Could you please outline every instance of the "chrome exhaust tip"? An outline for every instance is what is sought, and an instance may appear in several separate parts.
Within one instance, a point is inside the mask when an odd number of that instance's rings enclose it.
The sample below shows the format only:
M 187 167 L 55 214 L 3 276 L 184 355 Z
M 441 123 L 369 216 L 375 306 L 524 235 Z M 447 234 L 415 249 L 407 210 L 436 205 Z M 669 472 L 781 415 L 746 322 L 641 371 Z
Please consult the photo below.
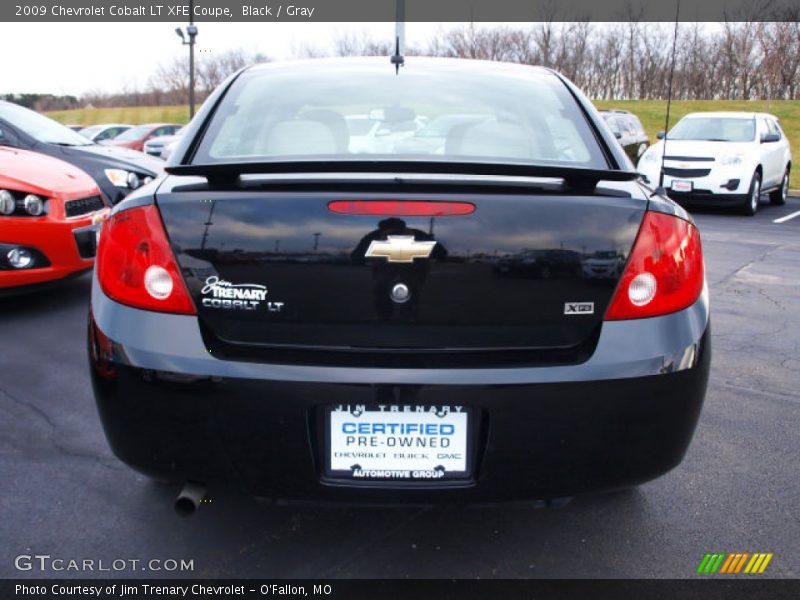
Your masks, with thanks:
M 193 482 L 186 482 L 176 499 L 174 504 L 174 508 L 177 514 L 182 517 L 188 517 L 194 514 L 205 497 L 207 493 L 207 489 L 204 484 Z

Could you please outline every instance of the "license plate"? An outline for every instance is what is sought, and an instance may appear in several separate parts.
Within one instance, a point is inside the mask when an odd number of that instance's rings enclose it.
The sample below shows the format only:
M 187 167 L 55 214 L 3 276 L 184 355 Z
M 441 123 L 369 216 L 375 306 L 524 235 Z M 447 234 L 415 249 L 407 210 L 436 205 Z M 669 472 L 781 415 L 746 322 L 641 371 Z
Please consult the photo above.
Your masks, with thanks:
M 368 407 L 360 406 L 335 406 L 328 410 L 328 470 L 331 476 L 360 480 L 433 480 L 468 477 L 468 463 L 470 418 L 465 406 L 392 406 Z
M 673 180 L 671 184 L 671 190 L 679 192 L 691 192 L 693 189 L 693 182 L 689 181 L 681 180 Z

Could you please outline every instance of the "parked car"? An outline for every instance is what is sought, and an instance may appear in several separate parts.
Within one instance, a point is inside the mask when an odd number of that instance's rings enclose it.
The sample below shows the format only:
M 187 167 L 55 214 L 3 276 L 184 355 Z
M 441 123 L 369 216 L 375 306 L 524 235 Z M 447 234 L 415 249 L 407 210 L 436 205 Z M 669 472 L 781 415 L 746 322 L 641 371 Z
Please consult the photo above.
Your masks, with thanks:
M 160 158 L 164 160 L 168 160 L 177 147 L 180 141 L 180 135 L 176 135 L 173 139 L 165 144 L 161 152 Z
M 143 151 L 144 145 L 147 141 L 158 137 L 174 135 L 182 126 L 175 124 L 161 124 L 147 124 L 135 126 L 114 138 L 110 140 L 105 141 L 104 144 L 128 148 L 139 151 Z
M 699 234 L 687 212 L 665 197 L 649 193 L 596 110 L 573 84 L 549 69 L 481 61 L 408 57 L 400 77 L 385 58 L 352 58 L 273 63 L 245 69 L 213 93 L 186 130 L 158 186 L 138 191 L 117 207 L 102 231 L 92 292 L 89 340 L 94 394 L 111 448 L 120 459 L 149 476 L 187 484 L 175 507 L 186 514 L 196 508 L 208 485 L 240 485 L 258 496 L 292 500 L 356 502 L 477 502 L 548 499 L 639 484 L 677 466 L 688 446 L 703 403 L 710 362 L 709 309 Z M 389 107 L 426 118 L 482 112 L 491 117 L 450 133 L 441 155 L 350 153 L 335 127 L 357 105 L 369 113 Z M 532 277 L 503 277 L 493 269 L 499 257 L 534 252 L 562 266 Z M 614 277 L 595 279 L 583 275 L 580 258 L 612 247 L 626 266 Z
M 79 133 L 91 141 L 98 143 L 102 141 L 110 140 L 115 138 L 122 133 L 132 128 L 132 125 L 122 124 L 99 124 L 86 127 L 79 130 Z
M 788 193 L 791 159 L 790 146 L 776 116 L 766 113 L 744 112 L 705 112 L 686 115 L 670 131 L 665 140 L 664 131 L 657 134 L 661 141 L 653 145 L 640 159 L 638 169 L 653 187 L 661 185 L 662 156 L 664 169 L 663 186 L 671 198 L 686 205 L 734 206 L 750 217 L 757 212 L 762 194 L 769 193 L 770 202 L 775 205 L 784 205 Z
M 155 137 L 148 140 L 144 143 L 143 150 L 146 154 L 164 159 L 168 158 L 175 144 L 180 137 L 183 130 L 183 128 L 179 128 L 174 134 Z
M 10 102 L 0 101 L 0 146 L 32 150 L 63 160 L 87 172 L 95 181 L 108 201 L 115 204 L 133 190 L 155 178 L 162 170 L 163 162 L 146 155 L 126 149 L 98 145 L 66 127 L 40 114 Z
M 649 139 L 638 117 L 626 110 L 613 109 L 600 111 L 600 113 L 619 142 L 634 165 L 650 145 Z
M 581 264 L 584 277 L 598 279 L 612 279 L 616 280 L 622 272 L 624 265 L 624 257 L 613 250 L 599 250 L 582 259 Z
M 96 233 L 110 211 L 94 181 L 85 172 L 63 161 L 41 154 L 24 150 L 0 147 L 0 296 L 38 289 L 43 286 L 84 272 L 92 268 L 94 262 Z

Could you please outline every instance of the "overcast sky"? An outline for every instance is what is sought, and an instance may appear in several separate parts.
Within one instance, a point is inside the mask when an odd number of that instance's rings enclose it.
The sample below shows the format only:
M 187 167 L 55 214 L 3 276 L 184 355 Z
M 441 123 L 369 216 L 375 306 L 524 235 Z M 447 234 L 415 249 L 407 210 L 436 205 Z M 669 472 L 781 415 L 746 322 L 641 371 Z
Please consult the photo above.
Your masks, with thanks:
M 150 74 L 157 64 L 188 55 L 188 49 L 183 46 L 173 30 L 184 23 L 0 23 L 0 93 L 43 93 L 79 95 L 90 90 L 119 91 L 126 85 L 144 87 Z M 277 23 L 199 23 L 196 51 L 219 52 L 236 48 L 261 52 L 275 59 L 291 58 L 294 48 L 306 43 L 332 52 L 332 42 L 338 34 L 367 32 L 374 39 L 393 39 L 395 23 Z M 439 23 L 407 23 L 406 38 L 408 44 L 422 44 L 448 25 Z

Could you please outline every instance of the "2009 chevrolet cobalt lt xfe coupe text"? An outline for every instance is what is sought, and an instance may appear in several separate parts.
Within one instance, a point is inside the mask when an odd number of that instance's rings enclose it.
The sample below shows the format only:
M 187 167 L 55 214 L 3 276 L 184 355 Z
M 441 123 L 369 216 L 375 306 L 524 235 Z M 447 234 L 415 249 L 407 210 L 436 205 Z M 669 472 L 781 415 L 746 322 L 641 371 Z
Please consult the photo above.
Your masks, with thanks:
M 96 399 L 110 444 L 119 458 L 147 475 L 172 481 L 239 485 L 250 493 L 275 499 L 359 502 L 474 502 L 554 498 L 638 484 L 666 472 L 682 460 L 701 410 L 709 368 L 709 309 L 700 239 L 690 217 L 677 204 L 646 189 L 594 107 L 569 81 L 546 69 L 470 61 L 412 58 L 397 73 L 387 59 L 342 59 L 266 65 L 240 71 L 219 87 L 188 127 L 166 169 L 169 175 L 117 205 L 101 233 L 91 307 L 89 346 Z M 404 152 L 385 143 L 350 154 L 346 116 L 366 113 L 396 131 L 400 124 L 455 114 L 474 116 L 451 128 L 442 148 Z M 599 256 L 615 264 L 596 273 L 584 267 Z

